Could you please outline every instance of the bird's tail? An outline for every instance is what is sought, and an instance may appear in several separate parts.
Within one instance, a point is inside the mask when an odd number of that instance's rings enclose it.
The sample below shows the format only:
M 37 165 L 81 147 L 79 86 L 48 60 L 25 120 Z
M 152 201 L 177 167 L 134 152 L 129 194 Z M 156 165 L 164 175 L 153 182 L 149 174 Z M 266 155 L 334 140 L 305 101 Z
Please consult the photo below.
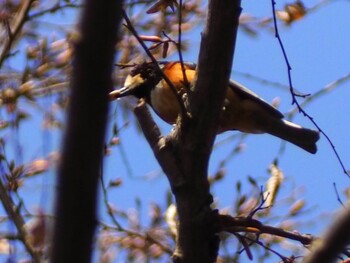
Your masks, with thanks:
M 282 139 L 290 142 L 311 153 L 314 154 L 317 152 L 317 148 L 316 143 L 319 139 L 319 132 L 309 129 L 304 128 L 300 126 L 285 120 L 280 120 L 271 125 L 267 132 Z

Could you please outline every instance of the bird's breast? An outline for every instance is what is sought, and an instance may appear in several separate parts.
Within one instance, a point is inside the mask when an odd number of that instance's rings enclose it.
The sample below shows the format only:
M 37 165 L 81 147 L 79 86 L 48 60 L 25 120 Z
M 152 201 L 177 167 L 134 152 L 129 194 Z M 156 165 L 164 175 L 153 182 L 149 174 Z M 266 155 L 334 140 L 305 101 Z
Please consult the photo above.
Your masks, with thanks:
M 176 97 L 173 92 L 164 81 L 165 80 L 161 80 L 155 87 L 151 92 L 150 96 L 150 100 L 152 108 L 154 109 L 158 116 L 168 123 L 173 124 L 176 122 L 177 116 L 178 116 L 180 112 L 180 108 Z

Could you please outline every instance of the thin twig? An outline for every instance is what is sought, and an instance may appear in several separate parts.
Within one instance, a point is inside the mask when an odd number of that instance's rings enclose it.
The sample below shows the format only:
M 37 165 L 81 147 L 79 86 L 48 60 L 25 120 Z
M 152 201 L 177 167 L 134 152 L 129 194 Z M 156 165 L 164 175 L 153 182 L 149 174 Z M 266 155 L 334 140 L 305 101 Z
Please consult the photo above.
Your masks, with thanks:
M 182 15 L 183 1 L 181 0 L 179 2 L 179 6 L 178 10 L 179 14 L 178 31 L 178 42 L 176 46 L 178 50 L 179 59 L 181 64 L 181 67 L 183 75 L 185 86 L 186 89 L 190 88 L 189 87 L 189 83 L 187 78 L 186 71 L 184 65 L 183 57 L 181 48 L 182 44 Z
M 305 99 L 300 105 L 303 107 L 310 103 L 312 101 L 317 98 L 319 98 L 323 95 L 325 95 L 329 92 L 333 90 L 342 84 L 349 81 L 350 79 L 350 74 L 346 74 L 346 75 L 340 77 L 334 81 L 331 82 L 327 84 L 322 88 Z M 291 110 L 289 114 L 287 115 L 289 116 L 293 115 L 298 109 L 299 108 L 294 108 L 296 109 Z
M 291 72 L 292 69 L 283 43 L 278 30 L 276 14 L 275 6 L 276 4 L 275 0 L 271 0 L 272 2 L 272 7 L 273 19 L 275 31 L 275 36 L 277 39 L 279 43 L 285 61 L 287 66 L 288 77 L 290 92 L 292 96 L 292 105 L 294 105 L 295 104 L 299 112 L 301 113 L 311 121 L 321 134 L 323 134 L 328 142 L 332 148 L 334 153 L 335 154 L 338 161 L 341 166 L 344 173 L 348 176 L 350 176 L 350 175 L 343 162 L 331 139 L 330 138 L 326 133 L 318 124 L 311 115 L 308 114 L 301 106 L 297 99 L 297 97 L 307 98 L 310 95 L 303 95 L 296 93 L 295 89 L 293 88 Z
M 100 222 L 100 223 L 104 229 L 108 229 L 113 230 L 118 232 L 122 232 L 130 236 L 135 236 L 148 241 L 157 245 L 165 252 L 170 255 L 174 254 L 173 253 L 173 250 L 167 246 L 163 244 L 159 241 L 157 240 L 148 233 L 144 234 L 128 229 L 116 227 L 111 226 L 106 224 L 102 222 Z
M 338 202 L 344 207 L 345 207 L 344 204 L 341 199 L 339 193 L 335 182 L 333 182 L 333 185 L 335 193 L 337 197 Z
M 47 9 L 40 11 L 29 16 L 29 19 L 32 19 L 37 18 L 41 16 L 45 15 L 49 13 L 56 13 L 54 12 L 59 11 L 66 8 L 80 8 L 84 6 L 82 5 L 78 5 L 70 3 L 64 4 L 61 5 L 59 1 L 58 3 L 51 7 Z
M 251 232 L 259 234 L 270 234 L 276 236 L 287 238 L 293 240 L 298 241 L 304 245 L 310 245 L 315 238 L 310 235 L 304 235 L 293 231 L 287 231 L 280 228 L 267 225 L 264 224 L 258 220 L 247 217 L 233 217 L 229 215 L 219 215 L 219 218 L 221 227 L 221 231 L 232 233 L 243 232 Z
M 100 181 L 102 189 L 103 195 L 103 200 L 105 205 L 107 209 L 107 212 L 114 225 L 115 225 L 118 231 L 122 231 L 124 230 L 122 226 L 120 224 L 115 217 L 115 216 L 109 204 L 108 200 L 108 196 L 107 189 L 104 182 L 103 177 L 101 172 L 100 179 Z
M 123 11 L 123 16 L 127 24 L 127 26 L 128 30 L 132 33 L 144 50 L 147 55 L 151 60 L 157 68 L 159 73 L 169 86 L 179 103 L 181 112 L 181 116 L 184 118 L 188 117 L 187 111 L 180 95 L 177 91 L 173 84 L 165 74 L 159 67 L 158 62 L 149 50 L 142 39 L 141 39 L 139 35 L 133 26 L 128 16 L 125 11 L 124 9 Z
M 18 238 L 21 240 L 27 251 L 31 256 L 34 262 L 38 263 L 42 261 L 41 260 L 40 256 L 37 251 L 33 248 L 28 239 L 28 234 L 25 228 L 25 222 L 23 218 L 17 209 L 17 208 L 8 192 L 3 183 L 1 179 L 0 182 L 0 199 L 4 207 L 6 212 L 13 222 L 18 232 Z
M 101 223 L 105 228 L 109 228 L 113 229 L 118 232 L 123 232 L 127 234 L 128 235 L 136 236 L 149 241 L 157 245 L 165 252 L 170 255 L 172 255 L 173 251 L 168 247 L 164 245 L 160 242 L 147 233 L 144 235 L 138 232 L 133 231 L 129 229 L 125 229 L 118 221 L 115 216 L 109 204 L 108 197 L 107 189 L 104 182 L 103 177 L 103 176 L 100 177 L 103 194 L 104 203 L 107 209 L 107 212 L 115 227 L 111 227 Z
M 253 218 L 253 217 L 258 211 L 265 210 L 271 207 L 273 205 L 268 206 L 264 206 L 270 194 L 271 193 L 267 193 L 266 198 L 264 195 L 263 186 L 261 186 L 260 189 L 260 204 L 249 213 L 248 218 Z
M 236 234 L 237 235 L 252 242 L 252 244 L 255 243 L 259 245 L 265 249 L 273 253 L 279 257 L 284 261 L 282 262 L 288 263 L 288 262 L 292 263 L 294 261 L 288 260 L 290 259 L 286 257 L 279 253 L 275 250 L 268 246 L 264 245 L 261 241 L 257 240 L 255 240 L 251 238 L 248 236 L 244 236 Z
M 30 9 L 32 4 L 35 0 L 25 0 L 18 15 L 17 16 L 13 28 L 10 28 L 9 34 L 8 38 L 4 41 L 6 43 L 4 43 L 2 51 L 0 55 L 0 67 L 1 69 L 3 63 L 8 56 L 12 46 L 22 29 L 24 25 L 27 20 Z

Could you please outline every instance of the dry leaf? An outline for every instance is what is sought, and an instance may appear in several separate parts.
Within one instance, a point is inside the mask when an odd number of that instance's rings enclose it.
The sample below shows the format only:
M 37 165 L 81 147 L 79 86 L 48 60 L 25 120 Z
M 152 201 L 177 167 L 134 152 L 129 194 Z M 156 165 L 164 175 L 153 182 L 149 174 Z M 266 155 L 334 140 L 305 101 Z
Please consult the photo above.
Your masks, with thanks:
M 271 164 L 269 171 L 271 176 L 270 177 L 266 184 L 266 189 L 264 193 L 265 205 L 267 207 L 271 207 L 274 203 L 277 194 L 280 186 L 282 183 L 284 178 L 284 174 L 283 173 L 276 164 Z M 268 213 L 270 209 L 265 209 L 266 213 Z
M 305 16 L 307 12 L 307 11 L 304 5 L 301 1 L 297 1 L 294 3 L 285 5 L 284 10 L 282 11 L 277 11 L 276 13 L 277 17 L 288 25 L 289 25 L 297 20 L 299 20 Z
M 161 11 L 165 11 L 167 7 L 170 7 L 173 12 L 175 12 L 175 6 L 177 7 L 178 5 L 176 0 L 159 0 L 147 10 L 147 14 L 152 14 Z

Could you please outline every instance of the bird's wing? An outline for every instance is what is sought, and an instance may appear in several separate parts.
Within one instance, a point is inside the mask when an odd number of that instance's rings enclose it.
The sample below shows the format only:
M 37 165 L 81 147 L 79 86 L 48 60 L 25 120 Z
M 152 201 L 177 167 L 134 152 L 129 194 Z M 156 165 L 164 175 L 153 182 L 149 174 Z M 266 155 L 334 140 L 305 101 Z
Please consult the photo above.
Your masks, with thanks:
M 237 93 L 237 95 L 244 99 L 251 100 L 255 101 L 257 103 L 271 113 L 271 114 L 277 118 L 281 119 L 285 116 L 274 107 L 256 94 L 255 93 L 236 81 L 230 80 L 229 83 L 229 87 L 234 90 L 233 91 Z M 191 70 L 196 70 L 196 64 L 194 63 L 188 62 L 184 62 L 184 65 Z M 160 62 L 165 65 L 169 63 L 168 61 L 163 61 L 165 62 Z M 180 61 L 176 61 L 176 63 L 178 62 Z
M 277 118 L 281 119 L 285 116 L 274 107 L 256 94 L 255 93 L 236 81 L 230 80 L 229 83 L 229 87 L 241 97 L 241 98 L 254 101 L 264 108 Z

